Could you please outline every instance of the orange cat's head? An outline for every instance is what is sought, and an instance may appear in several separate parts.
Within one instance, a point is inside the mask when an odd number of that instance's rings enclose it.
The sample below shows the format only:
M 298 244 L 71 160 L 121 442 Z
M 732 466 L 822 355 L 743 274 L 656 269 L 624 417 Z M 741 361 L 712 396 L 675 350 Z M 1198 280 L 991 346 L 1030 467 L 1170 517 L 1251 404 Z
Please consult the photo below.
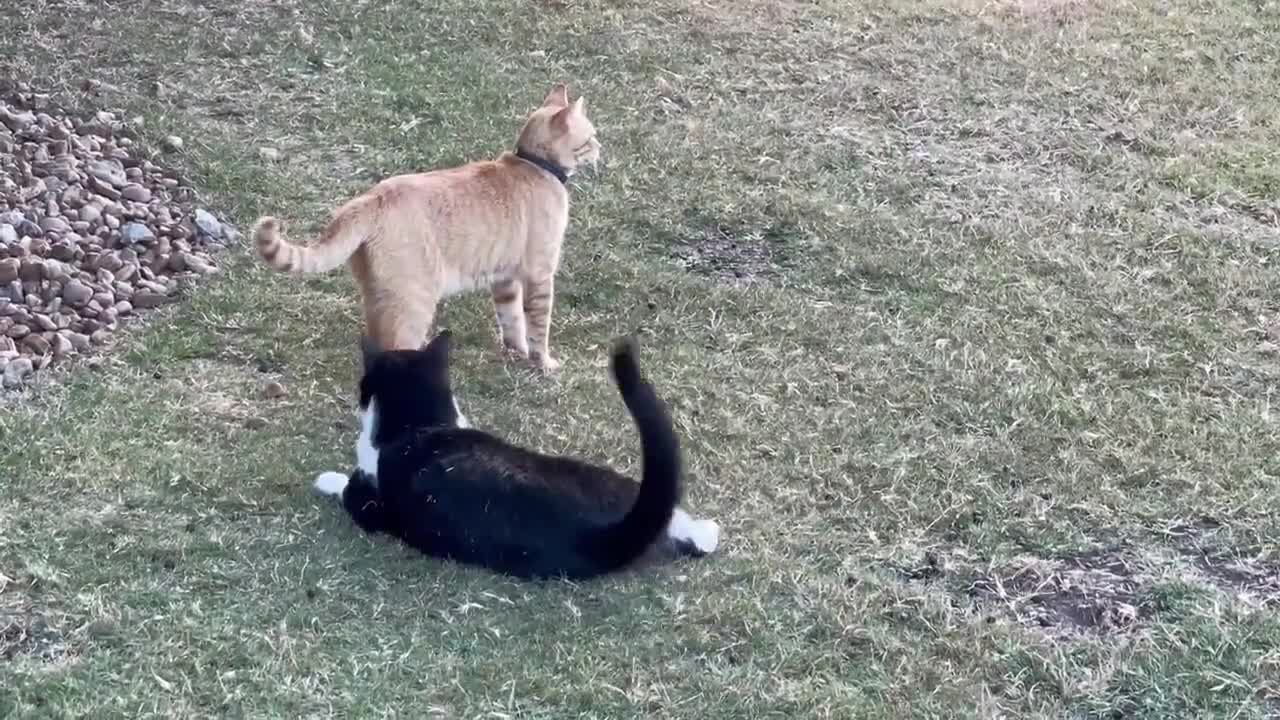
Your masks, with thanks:
M 564 168 L 568 175 L 574 173 L 579 166 L 585 163 L 594 167 L 600 158 L 601 144 L 596 138 L 596 131 L 585 112 L 585 98 L 581 96 L 571 103 L 568 98 L 568 87 L 563 83 L 558 83 L 552 89 L 539 108 L 530 115 L 519 136 L 518 147 L 535 154 Z

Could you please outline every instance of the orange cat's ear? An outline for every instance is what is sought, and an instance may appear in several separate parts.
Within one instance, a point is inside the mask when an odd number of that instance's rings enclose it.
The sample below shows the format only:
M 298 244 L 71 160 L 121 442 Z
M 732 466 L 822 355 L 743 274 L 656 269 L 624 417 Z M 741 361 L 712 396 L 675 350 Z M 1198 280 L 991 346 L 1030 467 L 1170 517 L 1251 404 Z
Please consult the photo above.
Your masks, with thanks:
M 573 107 L 567 106 L 557 112 L 552 116 L 551 123 L 552 127 L 560 131 L 565 131 L 568 127 L 568 123 L 569 115 L 574 111 Z
M 543 100 L 542 107 L 565 107 L 569 105 L 568 94 L 568 89 L 566 83 L 557 83 Z
M 573 104 L 565 107 L 559 111 L 552 117 L 552 125 L 562 130 L 567 129 L 570 115 L 585 117 L 585 97 L 579 97 Z

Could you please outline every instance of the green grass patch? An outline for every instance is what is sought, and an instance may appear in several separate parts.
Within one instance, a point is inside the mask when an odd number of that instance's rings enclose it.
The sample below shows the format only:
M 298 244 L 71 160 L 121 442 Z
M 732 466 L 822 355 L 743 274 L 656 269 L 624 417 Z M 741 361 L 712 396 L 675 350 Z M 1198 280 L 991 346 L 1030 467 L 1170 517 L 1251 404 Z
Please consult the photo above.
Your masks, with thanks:
M 635 468 L 637 440 L 604 370 L 609 340 L 631 332 L 686 441 L 689 505 L 725 528 L 718 556 L 587 584 L 523 584 L 418 557 L 395 543 L 366 537 L 308 487 L 315 473 L 351 463 L 359 311 L 346 274 L 295 280 L 268 272 L 242 247 L 231 249 L 221 276 L 122 335 L 100 364 L 74 363 L 29 392 L 0 398 L 0 715 L 7 717 L 1107 717 L 1272 717 L 1276 714 L 1280 543 L 1280 358 L 1267 328 L 1280 326 L 1280 236 L 1274 219 L 1277 15 L 1240 1 L 1113 6 L 1096 2 L 628 3 L 608 1 L 141 3 L 37 0 L 0 9 L 0 76 L 29 80 L 76 108 L 115 107 L 143 117 L 148 140 L 183 135 L 182 165 L 210 205 L 245 230 L 260 212 L 284 216 L 302 237 L 338 203 L 384 175 L 492 156 L 511 145 L 522 117 L 557 79 L 584 94 L 604 146 L 605 168 L 576 180 L 552 338 L 566 369 L 552 379 L 500 360 L 486 298 L 460 297 L 443 306 L 442 322 L 457 332 L 456 380 L 465 412 L 478 424 L 526 445 Z M 86 77 L 103 82 L 99 96 L 79 91 Z M 289 392 L 271 400 L 261 390 L 274 380 Z M 280 162 L 261 160 L 258 146 L 279 148 Z

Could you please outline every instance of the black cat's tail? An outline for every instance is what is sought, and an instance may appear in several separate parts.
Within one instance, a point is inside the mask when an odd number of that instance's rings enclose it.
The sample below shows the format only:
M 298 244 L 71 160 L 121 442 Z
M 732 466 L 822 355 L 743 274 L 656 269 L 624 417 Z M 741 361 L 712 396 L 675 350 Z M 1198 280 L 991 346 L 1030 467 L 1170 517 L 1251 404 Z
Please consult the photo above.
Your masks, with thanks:
M 642 449 L 642 477 L 634 505 L 618 522 L 593 532 L 589 540 L 592 551 L 607 571 L 623 567 L 640 557 L 667 528 L 681 495 L 681 456 L 679 443 L 666 407 L 639 369 L 636 348 L 632 340 L 623 338 L 615 344 L 611 358 L 611 369 L 620 394 L 638 428 Z

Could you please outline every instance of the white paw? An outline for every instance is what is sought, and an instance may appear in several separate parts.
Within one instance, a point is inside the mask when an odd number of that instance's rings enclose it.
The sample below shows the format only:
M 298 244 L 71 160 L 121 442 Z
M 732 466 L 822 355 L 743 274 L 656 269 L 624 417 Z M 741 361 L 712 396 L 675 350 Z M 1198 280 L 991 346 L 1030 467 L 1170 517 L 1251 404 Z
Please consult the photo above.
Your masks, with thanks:
M 341 495 L 345 489 L 349 481 L 348 475 L 336 472 L 323 472 L 317 476 L 314 482 L 314 488 L 320 493 L 326 495 Z
M 709 554 L 718 548 L 720 529 L 716 521 L 709 519 L 701 519 L 694 522 L 694 529 L 690 536 L 690 538 L 702 553 Z
M 720 532 L 719 526 L 714 520 L 706 519 L 694 519 L 683 509 L 677 508 L 674 512 L 667 531 L 669 536 L 675 541 L 692 543 L 701 554 L 708 554 L 715 551 L 718 547 Z

